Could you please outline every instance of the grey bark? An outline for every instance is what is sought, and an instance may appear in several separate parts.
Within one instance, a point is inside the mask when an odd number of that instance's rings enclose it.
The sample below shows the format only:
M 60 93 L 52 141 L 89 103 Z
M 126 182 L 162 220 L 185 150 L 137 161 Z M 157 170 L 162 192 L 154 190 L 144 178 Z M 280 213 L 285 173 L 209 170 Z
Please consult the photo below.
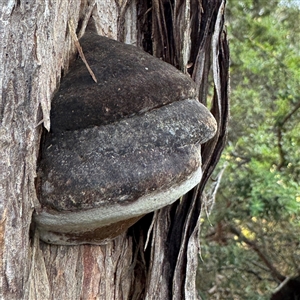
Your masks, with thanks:
M 152 1 L 152 7 L 148 1 L 102 1 L 72 0 L 44 1 L 2 0 L 0 14 L 0 211 L 0 299 L 175 299 L 197 299 L 195 280 L 197 264 L 199 215 L 201 211 L 201 196 L 206 182 L 218 160 L 224 144 L 228 112 L 227 88 L 228 84 L 228 51 L 226 37 L 223 31 L 223 1 L 177 1 L 171 4 L 158 0 Z M 36 194 L 35 181 L 41 131 L 50 127 L 51 98 L 59 85 L 62 73 L 66 73 L 76 53 L 75 47 L 68 28 L 68 21 L 72 21 L 78 31 L 84 27 L 92 13 L 98 32 L 103 35 L 136 45 L 176 66 L 184 72 L 189 72 L 197 85 L 200 101 L 206 105 L 209 69 L 212 65 L 215 95 L 213 99 L 212 111 L 218 121 L 218 134 L 202 148 L 204 178 L 199 186 L 189 193 L 183 199 L 144 218 L 131 229 L 106 245 L 56 246 L 40 242 L 37 233 L 30 231 L 33 210 L 40 207 Z M 188 63 L 194 64 L 188 69 Z

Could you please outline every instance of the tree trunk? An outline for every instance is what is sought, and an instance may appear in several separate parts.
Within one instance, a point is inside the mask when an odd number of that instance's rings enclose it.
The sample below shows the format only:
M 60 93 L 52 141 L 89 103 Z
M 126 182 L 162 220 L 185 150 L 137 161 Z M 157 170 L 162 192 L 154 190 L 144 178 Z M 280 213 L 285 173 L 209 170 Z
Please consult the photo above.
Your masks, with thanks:
M 198 249 L 198 228 L 203 196 L 203 189 L 220 156 L 224 144 L 228 114 L 228 47 L 223 29 L 224 19 L 224 0 L 208 1 L 183 0 L 167 2 L 160 0 L 123 0 L 119 1 L 87 0 L 58 1 L 40 0 L 2 0 L 0 15 L 0 202 L 0 299 L 194 299 L 198 298 L 195 286 Z M 76 49 L 67 24 L 74 24 L 79 36 L 84 30 L 91 15 L 95 21 L 98 33 L 140 47 L 191 75 L 198 87 L 200 101 L 205 104 L 209 90 L 213 87 L 212 111 L 218 123 L 218 134 L 202 148 L 204 177 L 196 188 L 174 204 L 146 216 L 125 233 L 105 245 L 58 246 L 42 243 L 32 225 L 32 213 L 41 206 L 36 195 L 35 182 L 41 131 L 50 128 L 50 117 L 51 99 L 60 82 L 62 74 L 67 72 L 69 64 L 75 56 Z M 213 75 L 213 83 L 208 80 L 210 69 Z

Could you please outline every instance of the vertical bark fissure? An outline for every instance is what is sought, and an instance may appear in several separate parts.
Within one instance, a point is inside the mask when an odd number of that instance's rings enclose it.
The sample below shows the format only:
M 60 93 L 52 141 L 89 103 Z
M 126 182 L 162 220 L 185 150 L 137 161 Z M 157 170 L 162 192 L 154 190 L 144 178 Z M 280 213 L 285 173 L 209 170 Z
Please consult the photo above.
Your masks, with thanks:
M 211 48 L 214 51 L 213 56 L 215 68 L 215 90 L 218 90 L 214 97 L 212 111 L 218 122 L 218 133 L 209 145 L 205 145 L 203 151 L 203 167 L 204 173 L 202 181 L 194 190 L 184 196 L 182 200 L 172 205 L 171 209 L 165 208 L 161 210 L 160 215 L 163 220 L 169 219 L 170 223 L 166 226 L 166 222 L 156 221 L 154 227 L 155 237 L 152 238 L 156 243 L 152 245 L 152 252 L 154 257 L 158 257 L 161 252 L 161 260 L 153 259 L 149 269 L 150 276 L 154 276 L 154 272 L 159 269 L 166 277 L 164 282 L 160 282 L 160 285 L 154 284 L 150 284 L 147 288 L 147 299 L 156 299 L 155 295 L 159 294 L 166 299 L 197 299 L 197 294 L 194 286 L 185 280 L 195 277 L 197 263 L 195 257 L 198 252 L 198 229 L 201 206 L 200 198 L 203 192 L 203 189 L 217 162 L 224 147 L 226 136 L 226 131 L 228 116 L 228 93 L 227 89 L 228 81 L 228 75 L 229 55 L 225 33 L 222 35 L 224 19 L 223 15 L 225 2 L 219 1 L 210 1 L 198 6 L 202 9 L 198 14 L 193 11 L 193 16 L 197 15 L 201 21 L 198 25 L 203 27 L 191 32 L 200 32 L 200 43 L 198 38 L 192 39 L 191 49 L 191 53 L 197 53 L 193 69 L 194 73 L 193 77 L 197 84 L 202 102 L 206 103 L 209 67 L 210 63 Z M 184 4 L 180 5 L 177 1 L 177 7 L 184 9 Z M 193 276 L 186 276 L 188 271 L 193 273 Z M 164 265 L 166 271 L 161 270 L 161 265 Z M 177 49 L 173 53 L 178 53 L 181 51 Z M 179 68 L 184 69 L 184 66 L 178 66 Z M 164 244 L 164 249 L 159 245 Z M 174 15 L 174 23 L 177 19 Z M 157 33 L 153 33 L 154 39 Z M 158 44 L 160 37 L 157 37 Z M 168 231 L 167 236 L 164 231 Z M 206 8 L 203 11 L 202 6 Z M 159 17 L 159 21 L 163 20 Z

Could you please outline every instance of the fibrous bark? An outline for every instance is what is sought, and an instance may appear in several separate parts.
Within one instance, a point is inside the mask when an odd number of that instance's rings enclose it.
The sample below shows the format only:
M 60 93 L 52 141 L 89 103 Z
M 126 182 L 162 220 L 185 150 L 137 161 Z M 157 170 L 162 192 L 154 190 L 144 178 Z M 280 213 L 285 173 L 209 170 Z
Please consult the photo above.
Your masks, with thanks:
M 196 1 L 192 0 L 169 2 L 159 0 L 151 1 L 99 1 L 75 0 L 43 1 L 39 0 L 25 1 L 3 0 L 0 14 L 0 217 L 0 296 L 4 299 L 196 299 L 195 281 L 198 247 L 198 229 L 203 187 L 217 162 L 224 143 L 228 110 L 227 94 L 228 78 L 228 50 L 223 25 L 224 1 Z M 104 246 L 58 246 L 41 243 L 34 231 L 30 232 L 33 210 L 39 208 L 35 187 L 36 168 L 39 150 L 40 135 L 43 127 L 49 131 L 51 99 L 59 84 L 62 74 L 67 73 L 68 67 L 74 58 L 76 50 L 68 28 L 68 21 L 72 21 L 79 32 L 91 14 L 96 21 L 96 27 L 100 34 L 136 45 L 174 65 L 181 70 L 190 74 L 197 85 L 200 101 L 206 104 L 209 70 L 212 64 L 215 93 L 212 110 L 218 122 L 218 135 L 202 149 L 204 178 L 199 186 L 174 204 L 145 217 L 129 231 Z

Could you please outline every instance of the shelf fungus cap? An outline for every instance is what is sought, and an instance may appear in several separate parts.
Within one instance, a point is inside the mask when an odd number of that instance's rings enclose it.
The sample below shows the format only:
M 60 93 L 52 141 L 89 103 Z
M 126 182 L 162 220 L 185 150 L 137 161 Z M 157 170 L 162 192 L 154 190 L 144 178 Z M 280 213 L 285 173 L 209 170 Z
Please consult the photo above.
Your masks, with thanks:
M 214 136 L 216 129 L 216 121 L 206 107 L 198 102 L 194 82 L 172 66 L 132 46 L 102 37 L 88 31 L 80 41 L 87 60 L 99 83 L 93 82 L 83 62 L 78 59 L 63 80 L 59 89 L 52 101 L 51 120 L 51 131 L 45 134 L 41 149 L 41 160 L 39 165 L 38 192 L 41 209 L 35 213 L 34 219 L 41 239 L 48 243 L 69 245 L 80 244 L 100 244 L 122 233 L 144 215 L 172 203 L 194 187 L 202 177 L 200 145 Z

